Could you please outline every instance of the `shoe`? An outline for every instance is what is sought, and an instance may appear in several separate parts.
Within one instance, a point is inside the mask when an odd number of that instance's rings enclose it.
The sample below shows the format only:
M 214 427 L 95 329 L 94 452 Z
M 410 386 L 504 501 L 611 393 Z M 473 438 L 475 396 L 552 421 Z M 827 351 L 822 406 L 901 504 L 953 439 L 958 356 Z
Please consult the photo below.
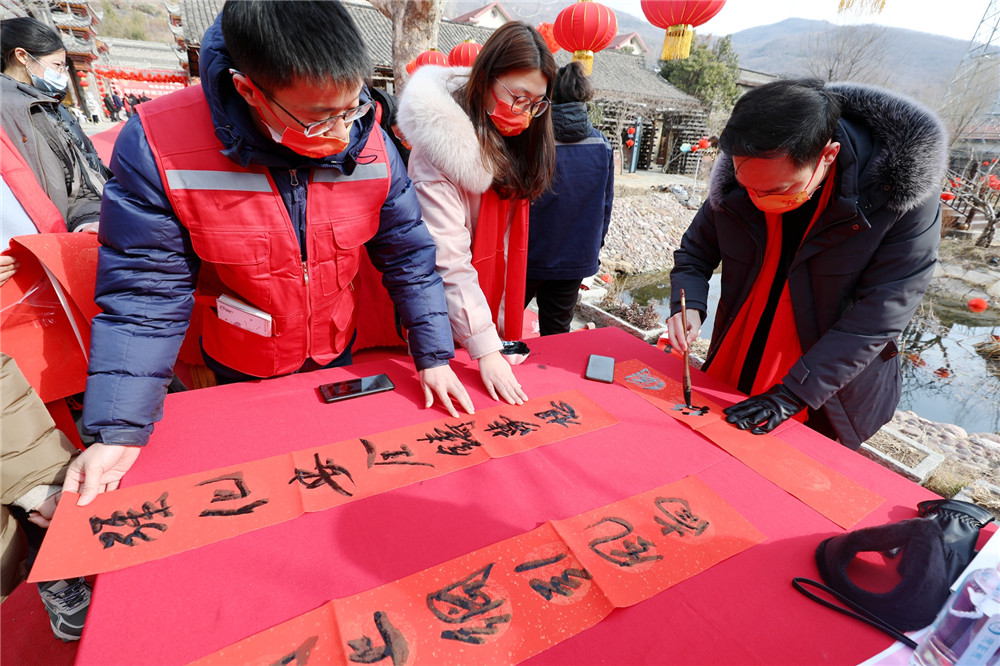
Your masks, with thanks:
M 52 581 L 38 584 L 41 598 L 50 618 L 50 625 L 55 636 L 65 642 L 80 640 L 91 597 L 91 588 L 82 577 L 76 579 Z

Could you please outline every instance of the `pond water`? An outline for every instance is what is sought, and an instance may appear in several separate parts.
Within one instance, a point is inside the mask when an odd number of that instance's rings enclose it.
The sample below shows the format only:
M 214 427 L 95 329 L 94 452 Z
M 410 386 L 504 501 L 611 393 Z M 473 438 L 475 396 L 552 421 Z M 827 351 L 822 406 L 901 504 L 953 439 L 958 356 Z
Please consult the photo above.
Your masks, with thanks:
M 983 432 L 1000 433 L 1000 343 L 991 336 L 1000 336 L 1000 315 L 995 305 L 983 313 L 971 313 L 964 303 L 928 295 L 914 319 L 901 335 L 903 386 L 899 409 L 912 411 L 924 418 L 937 422 L 957 424 L 970 433 Z M 644 304 L 652 300 L 664 320 L 669 314 L 669 275 L 663 273 L 627 278 L 620 298 L 623 302 Z M 717 272 L 709 283 L 710 315 L 702 330 L 702 337 L 711 338 L 715 302 L 719 299 L 720 280 Z M 992 361 L 987 361 L 984 346 L 992 346 L 996 355 Z

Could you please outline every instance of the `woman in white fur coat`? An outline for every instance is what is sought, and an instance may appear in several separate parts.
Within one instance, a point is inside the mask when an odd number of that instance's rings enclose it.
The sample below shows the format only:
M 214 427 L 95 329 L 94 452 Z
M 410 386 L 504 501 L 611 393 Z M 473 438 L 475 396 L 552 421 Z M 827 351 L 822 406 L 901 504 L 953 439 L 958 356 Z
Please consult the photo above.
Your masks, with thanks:
M 529 202 L 548 188 L 555 161 L 554 139 L 548 106 L 557 69 L 551 53 L 540 33 L 524 23 L 510 22 L 493 32 L 470 69 L 424 66 L 413 75 L 402 95 L 398 114 L 399 128 L 412 147 L 408 170 L 419 198 L 425 222 L 437 244 L 437 270 L 444 282 L 453 336 L 477 361 L 484 384 L 491 398 L 518 405 L 527 399 L 503 351 L 503 340 L 519 340 L 523 321 Z

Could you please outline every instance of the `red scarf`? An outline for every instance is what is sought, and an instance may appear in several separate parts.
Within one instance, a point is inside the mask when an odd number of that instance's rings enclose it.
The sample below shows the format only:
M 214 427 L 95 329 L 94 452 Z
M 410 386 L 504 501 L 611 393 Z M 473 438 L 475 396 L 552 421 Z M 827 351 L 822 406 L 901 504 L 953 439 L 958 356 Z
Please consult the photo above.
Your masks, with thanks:
M 765 252 L 761 269 L 747 298 L 728 332 L 723 339 L 706 373 L 733 387 L 737 386 L 752 339 L 767 302 L 776 275 L 782 247 L 782 214 L 765 214 L 766 230 Z M 778 302 L 760 363 L 750 395 L 762 393 L 780 381 L 802 355 L 787 278 Z M 803 236 L 803 241 L 828 204 L 835 179 L 832 167 L 821 192 L 817 208 Z M 806 414 L 804 410 L 797 418 L 804 421 Z
M 529 203 L 528 199 L 501 199 L 494 189 L 490 188 L 482 195 L 478 219 L 472 246 L 472 265 L 478 273 L 480 286 L 490 307 L 494 323 L 499 326 L 501 301 L 504 305 L 503 330 L 499 333 L 504 340 L 518 340 L 522 337 L 528 238 Z M 505 244 L 508 221 L 510 225 L 509 241 Z

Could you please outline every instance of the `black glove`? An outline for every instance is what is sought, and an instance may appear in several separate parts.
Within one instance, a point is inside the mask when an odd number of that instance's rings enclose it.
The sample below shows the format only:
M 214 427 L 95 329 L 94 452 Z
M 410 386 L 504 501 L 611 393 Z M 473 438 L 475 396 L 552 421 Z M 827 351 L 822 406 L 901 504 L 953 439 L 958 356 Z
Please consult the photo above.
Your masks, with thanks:
M 735 425 L 742 430 L 751 429 L 752 434 L 764 434 L 770 432 L 780 424 L 808 406 L 780 382 L 764 393 L 750 397 L 743 401 L 722 410 L 727 416 L 726 421 Z
M 922 501 L 918 505 L 918 510 L 921 517 L 938 523 L 942 529 L 945 547 L 945 562 L 947 569 L 946 577 L 949 584 L 955 581 L 976 554 L 975 548 L 981 528 L 994 520 L 993 515 L 988 511 L 972 503 L 951 499 Z

